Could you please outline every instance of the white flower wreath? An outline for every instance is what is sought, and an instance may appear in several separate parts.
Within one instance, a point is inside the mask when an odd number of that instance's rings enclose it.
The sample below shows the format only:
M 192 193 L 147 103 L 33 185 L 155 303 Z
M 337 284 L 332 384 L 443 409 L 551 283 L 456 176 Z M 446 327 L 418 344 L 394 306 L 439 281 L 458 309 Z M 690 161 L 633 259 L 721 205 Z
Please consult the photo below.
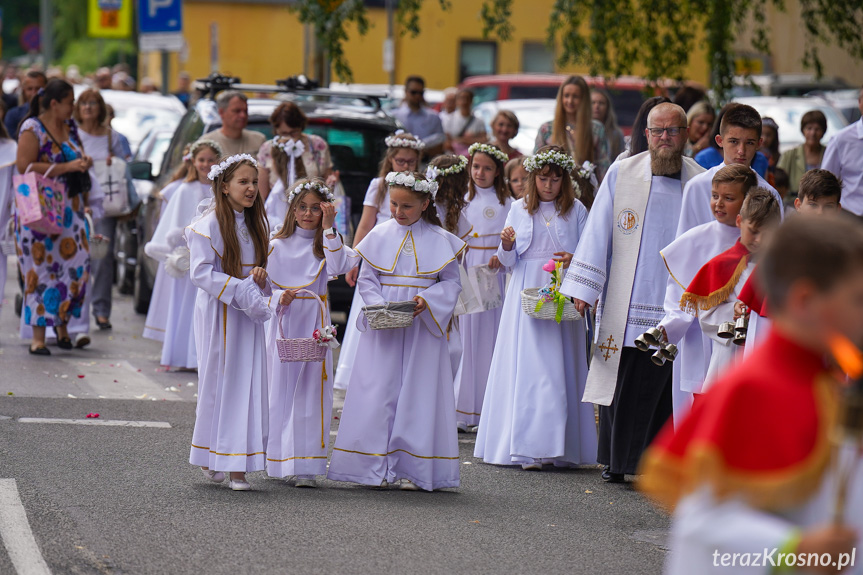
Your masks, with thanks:
M 575 169 L 575 162 L 569 154 L 555 150 L 548 150 L 546 151 L 526 158 L 523 165 L 527 172 L 534 172 L 539 170 L 545 165 L 550 164 L 554 164 L 560 167 L 569 174 Z
M 439 187 L 436 182 L 425 179 L 419 179 L 409 172 L 389 172 L 386 177 L 385 180 L 389 187 L 395 186 L 404 187 L 420 193 L 427 193 L 431 195 L 433 199 L 435 198 Z
M 208 180 L 209 178 L 212 182 L 228 168 L 235 163 L 243 161 L 249 161 L 256 169 L 258 165 L 257 161 L 249 154 L 237 154 L 227 158 L 218 164 L 212 166 L 208 174 Z
M 468 152 L 471 157 L 476 153 L 479 152 L 486 154 L 494 158 L 498 161 L 504 164 L 508 162 L 509 158 L 508 155 L 498 148 L 492 145 L 481 143 L 474 143 L 469 147 Z
M 443 169 L 441 169 L 435 166 L 428 166 L 426 173 L 426 178 L 429 180 L 435 180 L 442 177 L 446 177 L 460 173 L 468 166 L 468 159 L 464 156 L 458 156 L 458 162 L 450 167 Z
M 209 139 L 198 139 L 190 148 L 188 154 L 183 156 L 184 162 L 187 158 L 190 160 L 204 147 L 209 147 L 216 153 L 217 157 L 221 157 L 224 153 L 221 145 L 214 141 Z
M 399 138 L 399 136 L 405 132 L 402 130 L 397 130 L 392 136 L 388 136 L 385 140 L 385 143 L 388 148 L 407 148 L 419 151 L 423 150 L 425 148 L 425 144 L 421 139 L 411 140 L 404 138 Z
M 311 181 L 313 182 L 307 182 L 294 188 L 287 196 L 287 203 L 291 204 L 295 197 L 304 190 L 315 191 L 323 195 L 326 199 L 326 201 L 331 203 L 335 201 L 335 196 L 331 190 L 326 186 L 317 182 Z

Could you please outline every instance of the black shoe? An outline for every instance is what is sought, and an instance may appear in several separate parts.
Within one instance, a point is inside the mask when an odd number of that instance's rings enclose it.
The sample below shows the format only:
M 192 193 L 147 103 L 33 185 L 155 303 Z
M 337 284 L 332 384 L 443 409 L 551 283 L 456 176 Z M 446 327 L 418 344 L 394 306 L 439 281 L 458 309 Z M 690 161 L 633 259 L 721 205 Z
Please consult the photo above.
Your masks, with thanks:
M 108 330 L 112 329 L 112 324 L 108 321 L 104 321 L 104 322 L 97 319 L 96 320 L 97 326 L 98 326 L 100 330 Z
M 28 350 L 31 355 L 50 356 L 51 354 L 50 350 L 46 346 L 41 346 L 34 349 L 28 346 Z
M 609 467 L 603 470 L 601 476 L 602 480 L 608 483 L 625 483 L 625 478 L 624 474 L 616 473 L 611 473 Z
M 73 345 L 72 341 L 69 337 L 61 338 L 58 337 L 56 345 L 61 349 L 68 350 L 73 349 Z

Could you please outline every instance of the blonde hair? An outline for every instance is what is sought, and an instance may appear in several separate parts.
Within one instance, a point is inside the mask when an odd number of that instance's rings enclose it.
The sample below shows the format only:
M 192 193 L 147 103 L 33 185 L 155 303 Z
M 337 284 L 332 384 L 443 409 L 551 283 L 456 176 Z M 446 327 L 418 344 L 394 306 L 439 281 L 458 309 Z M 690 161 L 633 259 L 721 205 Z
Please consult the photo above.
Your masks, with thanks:
M 309 183 L 316 183 L 321 187 L 325 186 L 324 181 L 319 178 L 313 178 L 309 179 L 303 179 L 296 182 L 293 188 L 301 190 L 294 197 L 292 201 L 288 206 L 287 212 L 282 227 L 272 239 L 285 239 L 291 237 L 294 233 L 298 225 L 297 223 L 295 206 L 299 205 L 300 201 L 309 194 L 313 194 L 322 202 L 327 202 L 328 200 L 324 194 L 318 189 L 303 189 L 302 186 Z M 325 257 L 323 245 L 323 228 L 321 220 L 315 233 L 313 248 L 313 253 L 318 260 L 322 260 Z
M 555 113 L 552 125 L 551 144 L 561 147 L 575 159 L 577 164 L 581 164 L 586 161 L 594 162 L 594 151 L 592 125 L 592 117 L 590 97 L 590 88 L 581 76 L 570 76 L 560 86 L 556 99 Z M 574 150 L 570 148 L 566 127 L 566 114 L 563 107 L 563 95 L 565 87 L 573 84 L 580 89 L 580 102 L 573 137 L 575 146 Z
M 388 191 L 387 184 L 384 179 L 388 173 L 402 170 L 396 170 L 393 165 L 393 160 L 398 151 L 404 149 L 413 151 L 417 156 L 418 164 L 421 157 L 420 151 L 416 149 L 407 147 L 388 147 L 387 151 L 381 163 L 381 167 L 378 175 L 379 179 L 378 192 L 375 199 L 378 208 L 382 207 L 383 202 L 387 195 Z M 398 140 L 417 141 L 420 139 L 406 131 L 398 135 Z M 413 81 L 410 77 L 407 82 Z

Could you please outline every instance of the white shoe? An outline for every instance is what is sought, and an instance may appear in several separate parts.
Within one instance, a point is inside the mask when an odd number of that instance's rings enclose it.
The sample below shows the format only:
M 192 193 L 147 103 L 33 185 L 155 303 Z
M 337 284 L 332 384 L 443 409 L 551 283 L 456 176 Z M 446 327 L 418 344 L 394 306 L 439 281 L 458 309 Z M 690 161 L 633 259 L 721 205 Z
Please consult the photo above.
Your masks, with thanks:
M 403 478 L 400 485 L 400 489 L 406 491 L 417 491 L 420 489 L 416 484 L 409 480 Z
M 88 334 L 84 333 L 80 333 L 76 335 L 74 343 L 75 348 L 81 349 L 87 346 L 91 343 L 91 339 Z
M 297 476 L 295 483 L 295 487 L 300 488 L 316 488 L 317 486 L 316 479 L 312 476 Z
M 527 463 L 523 463 L 521 466 L 523 470 L 542 470 L 542 464 L 540 460 L 534 459 L 533 462 Z
M 466 432 L 468 431 L 468 427 L 466 423 L 462 422 L 458 421 L 460 422 L 457 422 L 457 430 L 460 432 Z
M 471 433 L 478 433 L 478 425 L 474 425 L 476 426 L 470 426 L 467 431 Z
M 204 476 L 209 480 L 218 483 L 222 482 L 225 478 L 225 474 L 222 472 L 216 471 L 209 469 L 201 469 Z
M 247 481 L 243 480 L 239 480 L 231 479 L 230 482 L 230 488 L 234 491 L 247 491 L 251 490 L 251 486 Z
M 384 489 L 388 488 L 389 484 L 387 480 L 385 479 L 383 480 L 382 480 L 379 486 L 371 486 L 372 489 Z

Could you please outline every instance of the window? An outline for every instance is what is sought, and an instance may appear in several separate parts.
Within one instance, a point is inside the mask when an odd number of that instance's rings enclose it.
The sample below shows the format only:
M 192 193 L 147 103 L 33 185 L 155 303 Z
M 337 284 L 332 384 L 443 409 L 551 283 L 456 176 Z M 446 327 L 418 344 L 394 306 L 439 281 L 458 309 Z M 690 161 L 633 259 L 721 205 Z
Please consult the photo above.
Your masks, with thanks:
M 524 42 L 522 49 L 522 68 L 525 73 L 554 73 L 554 54 L 543 42 Z
M 497 46 L 495 42 L 473 41 L 462 41 L 460 53 L 460 82 L 469 76 L 497 74 Z

